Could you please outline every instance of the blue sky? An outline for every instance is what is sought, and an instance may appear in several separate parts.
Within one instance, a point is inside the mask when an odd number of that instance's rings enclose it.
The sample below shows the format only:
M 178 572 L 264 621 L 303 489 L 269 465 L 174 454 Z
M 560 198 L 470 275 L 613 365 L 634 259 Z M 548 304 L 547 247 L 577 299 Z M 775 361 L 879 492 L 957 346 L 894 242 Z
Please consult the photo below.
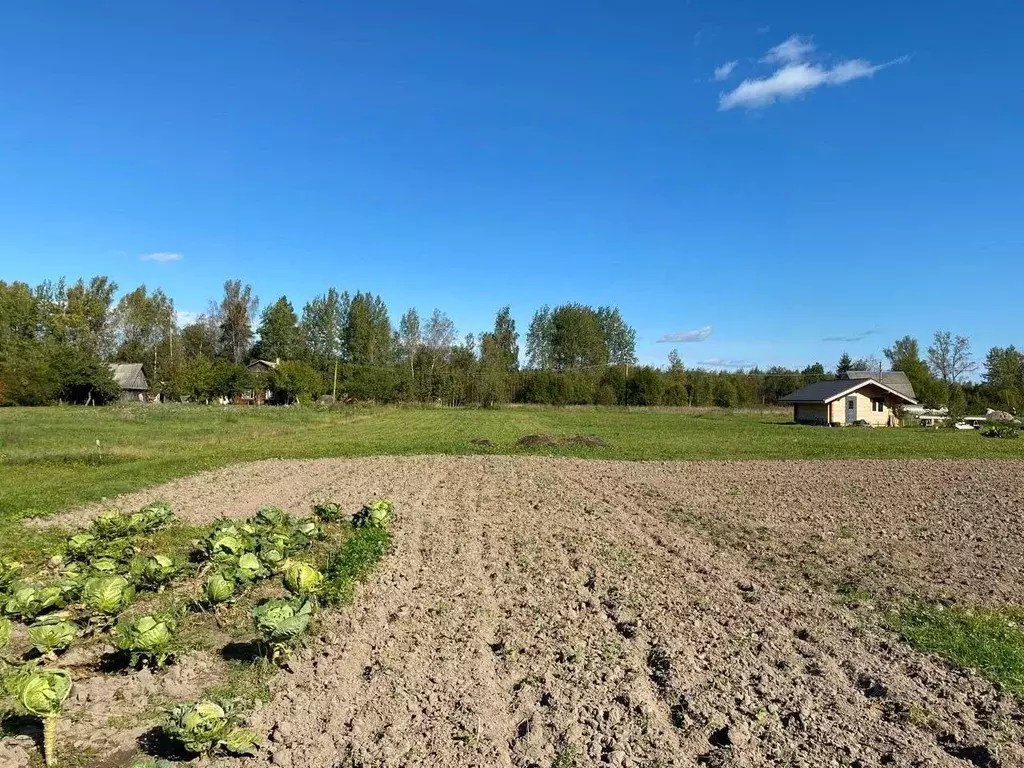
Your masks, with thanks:
M 1024 50 L 1019 43 L 1024 26 L 1018 3 L 810 3 L 416 2 L 176 2 L 11 3 L 0 22 L 0 278 L 36 282 L 47 277 L 108 274 L 123 287 L 162 286 L 185 312 L 202 310 L 227 278 L 246 278 L 266 303 L 285 293 L 298 307 L 328 286 L 381 293 L 396 317 L 409 306 L 447 310 L 462 332 L 485 330 L 499 305 L 510 304 L 523 332 L 537 306 L 568 301 L 618 305 L 638 332 L 640 360 L 660 365 L 674 346 L 688 365 L 722 362 L 793 365 L 870 354 L 907 332 L 926 340 L 939 327 L 972 336 L 976 350 L 1023 340 L 1018 301 L 1002 299 L 1000 285 L 1020 278 L 1024 243 Z M 170 262 L 143 259 L 152 253 L 180 255 Z M 700 340 L 659 344 L 671 333 Z

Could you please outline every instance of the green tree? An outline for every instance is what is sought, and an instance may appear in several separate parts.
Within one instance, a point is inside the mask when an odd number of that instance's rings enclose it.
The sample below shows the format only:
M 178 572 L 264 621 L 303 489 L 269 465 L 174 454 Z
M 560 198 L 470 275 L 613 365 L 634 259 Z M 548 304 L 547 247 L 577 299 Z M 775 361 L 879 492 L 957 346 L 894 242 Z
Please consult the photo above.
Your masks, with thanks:
M 628 366 L 636 365 L 637 361 L 635 352 L 636 340 L 636 333 L 634 329 L 625 323 L 617 307 L 600 307 L 596 312 L 599 326 L 601 330 L 609 364 Z
M 69 287 L 63 278 L 56 283 L 44 282 L 35 290 L 40 324 L 49 338 L 59 343 L 65 343 L 101 356 L 109 354 L 112 341 L 111 307 L 117 284 L 102 276 L 95 276 L 87 283 L 81 279 Z
M 821 362 L 816 362 L 802 369 L 801 374 L 802 380 L 804 385 L 815 383 L 826 379 L 827 375 L 823 365 Z
M 735 407 L 738 405 L 739 395 L 735 384 L 728 378 L 724 375 L 719 375 L 714 387 L 714 405 L 718 407 L 727 408 Z
M 381 298 L 370 293 L 358 292 L 350 298 L 347 293 L 341 295 L 341 313 L 342 317 L 341 338 L 342 357 L 348 362 L 363 365 L 382 365 L 392 362 L 392 330 L 386 306 Z
M 554 365 L 553 337 L 554 330 L 552 319 L 552 310 L 546 305 L 536 311 L 529 327 L 526 339 L 526 350 L 529 367 L 533 369 L 548 369 Z
M 661 404 L 664 386 L 660 373 L 654 368 L 646 366 L 638 368 L 632 373 L 627 381 L 627 404 L 639 406 L 656 406 Z
M 307 364 L 300 361 L 285 361 L 269 372 L 268 377 L 270 387 L 277 393 L 278 397 L 286 402 L 304 402 L 313 397 L 323 394 L 324 390 L 324 382 L 319 372 Z
M 552 312 L 551 319 L 552 328 L 551 339 L 554 367 L 560 370 L 567 370 L 606 365 L 610 359 L 599 314 L 591 308 L 580 304 L 566 304 L 558 307 Z
M 114 337 L 116 348 L 114 359 L 119 362 L 142 363 L 148 380 L 157 389 L 161 380 L 170 376 L 173 362 L 175 340 L 179 335 L 175 322 L 174 303 L 160 288 L 148 294 L 147 287 L 143 285 L 121 297 L 113 312 Z M 180 338 L 178 355 L 181 355 Z
M 967 337 L 958 335 L 954 336 L 948 331 L 937 331 L 934 337 L 934 343 L 928 349 L 929 363 L 936 377 L 949 387 L 957 383 L 963 376 L 977 370 L 978 364 L 972 359 L 970 342 Z
M 493 332 L 481 334 L 481 359 L 485 365 L 510 373 L 517 371 L 519 367 L 519 347 L 518 343 L 519 335 L 516 330 L 515 322 L 510 313 L 510 307 L 505 306 L 497 313 Z
M 304 306 L 301 327 L 306 339 L 306 345 L 309 351 L 312 364 L 321 371 L 327 371 L 341 357 L 341 337 L 343 318 L 341 298 L 335 288 L 330 288 L 324 295 L 316 297 Z
M 267 360 L 292 360 L 300 358 L 306 350 L 302 330 L 299 325 L 299 321 L 293 306 L 288 300 L 286 296 L 282 296 L 275 302 L 264 310 L 257 332 L 259 338 L 252 351 L 255 358 Z
M 987 386 L 991 391 L 994 401 L 1002 408 L 1015 412 L 1024 405 L 1024 355 L 1013 346 L 1004 347 L 992 347 L 986 355 L 984 379 Z
M 241 280 L 229 280 L 224 283 L 224 296 L 214 310 L 220 334 L 219 340 L 223 354 L 236 363 L 242 363 L 248 355 L 251 347 L 253 335 L 253 323 L 259 304 L 259 298 L 253 295 L 251 286 L 247 284 L 243 285 Z
M 212 394 L 214 386 L 214 365 L 210 357 L 203 354 L 198 354 L 183 359 L 176 367 L 170 382 L 168 393 L 171 397 L 185 401 L 200 402 L 208 401 Z
M 853 366 L 853 362 L 848 353 L 844 351 L 837 366 L 836 372 L 837 376 L 841 377 L 845 374 L 854 369 Z
M 188 324 L 182 328 L 179 335 L 181 352 L 181 356 L 185 358 L 192 358 L 202 356 L 213 358 L 217 353 L 219 333 L 215 320 L 207 315 L 201 315 L 193 322 Z
M 399 342 L 402 353 L 409 365 L 410 376 L 415 379 L 415 361 L 421 345 L 421 324 L 419 314 L 415 308 L 411 308 L 401 316 L 399 324 Z
M 962 386 L 955 384 L 949 388 L 948 409 L 948 422 L 951 427 L 961 421 L 967 414 L 967 404 L 966 395 Z
M 53 345 L 50 351 L 51 357 L 50 364 L 57 386 L 56 396 L 58 400 L 75 404 L 103 404 L 116 400 L 121 390 L 114 381 L 109 365 L 101 360 L 96 352 L 91 349 L 68 344 Z

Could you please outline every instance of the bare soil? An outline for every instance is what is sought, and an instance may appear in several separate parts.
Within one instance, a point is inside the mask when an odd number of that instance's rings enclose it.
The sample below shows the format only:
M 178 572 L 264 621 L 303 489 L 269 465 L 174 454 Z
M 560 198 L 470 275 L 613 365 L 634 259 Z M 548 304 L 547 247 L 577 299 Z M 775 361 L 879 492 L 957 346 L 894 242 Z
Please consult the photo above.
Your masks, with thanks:
M 267 502 L 299 512 L 328 497 L 354 509 L 373 496 L 387 495 L 396 503 L 395 549 L 359 593 L 355 606 L 325 618 L 322 641 L 303 653 L 272 682 L 273 700 L 253 714 L 253 727 L 269 736 L 264 753 L 244 765 L 321 766 L 656 766 L 1023 766 L 1024 707 L 978 677 L 907 649 L 880 625 L 867 597 L 944 596 L 967 603 L 1024 604 L 1024 545 L 1018 516 L 1024 507 L 1024 463 L 951 461 L 762 462 L 615 462 L 519 457 L 412 457 L 315 461 L 272 461 L 226 468 L 115 500 L 118 506 L 137 507 L 157 496 L 169 500 L 180 515 L 196 522 L 247 513 Z M 119 739 L 88 702 L 75 701 L 66 739 Z M 180 673 L 185 687 L 205 668 L 201 657 Z M 97 511 L 93 508 L 65 515 L 60 522 L 84 523 Z

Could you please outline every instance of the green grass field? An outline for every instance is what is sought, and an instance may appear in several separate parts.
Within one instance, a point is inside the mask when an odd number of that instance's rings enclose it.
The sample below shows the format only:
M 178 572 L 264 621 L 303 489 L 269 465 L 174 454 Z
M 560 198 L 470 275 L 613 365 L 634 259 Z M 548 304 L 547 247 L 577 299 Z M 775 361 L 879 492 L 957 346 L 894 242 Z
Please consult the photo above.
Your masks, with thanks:
M 872 429 L 827 429 L 791 425 L 785 412 L 739 413 L 720 411 L 520 408 L 494 409 L 349 408 L 326 411 L 309 408 L 233 408 L 174 406 L 100 408 L 66 407 L 0 410 L 0 521 L 48 513 L 230 463 L 276 457 L 313 458 L 397 454 L 537 453 L 595 458 L 646 459 L 1024 458 L 1024 441 L 985 439 L 976 432 Z M 568 446 L 525 448 L 516 445 L 517 438 L 528 434 L 597 435 L 607 440 L 607 447 Z M 473 438 L 488 438 L 493 447 L 472 446 Z

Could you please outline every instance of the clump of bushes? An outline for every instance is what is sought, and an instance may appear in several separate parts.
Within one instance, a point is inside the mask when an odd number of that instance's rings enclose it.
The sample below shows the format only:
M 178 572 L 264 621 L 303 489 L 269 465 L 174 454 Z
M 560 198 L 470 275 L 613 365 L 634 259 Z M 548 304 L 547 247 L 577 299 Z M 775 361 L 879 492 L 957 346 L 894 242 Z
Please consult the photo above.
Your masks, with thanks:
M 997 422 L 988 424 L 981 429 L 982 436 L 986 437 L 1008 439 L 1016 439 L 1020 436 L 1021 430 L 1021 426 L 1015 422 Z

